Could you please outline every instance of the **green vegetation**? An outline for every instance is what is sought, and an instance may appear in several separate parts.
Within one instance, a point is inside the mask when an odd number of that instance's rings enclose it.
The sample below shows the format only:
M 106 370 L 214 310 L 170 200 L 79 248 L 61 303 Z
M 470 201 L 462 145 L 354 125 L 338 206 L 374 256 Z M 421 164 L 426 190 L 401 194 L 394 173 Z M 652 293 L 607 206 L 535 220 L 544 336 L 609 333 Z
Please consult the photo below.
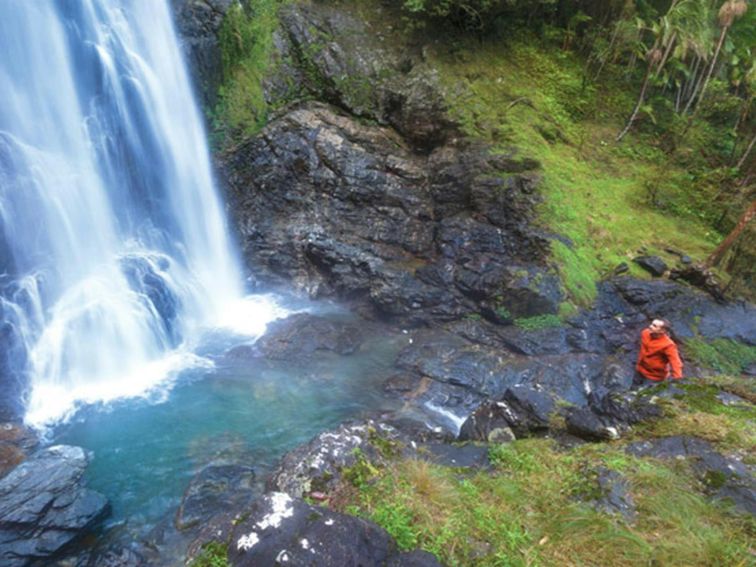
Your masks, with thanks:
M 753 519 L 734 513 L 726 504 L 708 499 L 702 491 L 719 487 L 726 479 L 718 474 L 707 475 L 702 485 L 685 462 L 666 462 L 628 455 L 619 442 L 587 444 L 569 449 L 560 448 L 550 439 L 526 439 L 503 445 L 491 445 L 488 455 L 495 470 L 466 472 L 421 461 L 398 458 L 372 468 L 369 481 L 361 481 L 342 508 L 377 522 L 394 536 L 403 550 L 419 547 L 433 553 L 444 565 L 747 565 L 752 560 L 751 545 L 756 529 Z M 705 383 L 684 385 L 687 395 L 671 402 L 664 408 L 667 415 L 642 433 L 700 435 L 723 449 L 749 449 L 755 440 L 752 430 L 753 408 L 747 413 L 731 411 L 715 399 L 716 387 Z M 595 509 L 590 502 L 603 496 L 595 477 L 601 468 L 620 472 L 627 481 L 638 512 L 632 524 L 617 516 Z
M 189 563 L 190 567 L 228 567 L 227 553 L 228 553 L 227 545 L 217 542 L 210 542 L 204 545 L 203 545 L 201 553 Z
M 458 471 L 420 461 L 404 460 L 384 469 L 375 481 L 362 487 L 356 507 L 352 508 L 386 528 L 397 540 L 402 550 L 420 547 L 434 554 L 447 565 L 545 565 L 568 564 L 612 565 L 662 564 L 671 565 L 747 564 L 749 556 L 749 543 L 754 527 L 696 493 L 696 482 L 686 470 L 674 470 L 663 464 L 629 456 L 608 445 L 590 445 L 562 452 L 546 439 L 531 439 L 491 448 L 495 472 L 460 475 Z M 600 493 L 593 476 L 585 472 L 601 466 L 617 469 L 629 479 L 638 508 L 638 521 L 632 526 L 613 516 L 594 510 L 589 504 L 578 501 Z
M 753 59 L 751 50 L 756 41 L 756 10 L 746 10 L 745 0 L 727 0 L 723 3 L 695 0 L 667 3 L 613 0 L 566 3 L 549 0 L 407 0 L 373 10 L 371 0 L 341 4 L 339 9 L 355 11 L 392 35 L 394 40 L 427 43 L 427 63 L 439 72 L 451 113 L 469 135 L 490 142 L 497 151 L 537 158 L 543 167 L 541 222 L 547 230 L 567 236 L 571 244 L 553 241 L 552 254 L 569 297 L 563 313 L 589 304 L 596 295 L 595 284 L 622 263 L 628 263 L 631 275 L 646 276 L 631 260 L 641 249 L 675 263 L 677 258 L 664 251 L 669 247 L 684 251 L 696 260 L 704 260 L 739 217 L 749 197 L 747 179 L 754 162 L 748 146 L 753 134 Z M 272 61 L 272 38 L 280 5 L 291 0 L 245 0 L 229 9 L 221 33 L 224 81 L 213 117 L 215 136 L 226 146 L 264 126 L 273 107 L 285 101 L 266 101 L 261 83 L 278 65 L 299 66 L 305 85 L 289 85 L 287 97 L 318 96 L 335 90 L 358 113 L 375 104 L 374 79 L 348 74 L 326 89 L 311 59 L 323 48 L 317 40 L 295 55 L 296 61 Z
M 549 314 L 535 316 L 524 318 L 519 318 L 514 321 L 515 325 L 527 331 L 533 331 L 542 329 L 562 326 L 562 321 L 557 315 Z
M 630 94 L 621 82 L 607 79 L 601 86 L 583 85 L 583 62 L 572 53 L 555 50 L 529 36 L 512 39 L 505 47 L 499 42 L 459 42 L 455 51 L 437 53 L 434 62 L 441 70 L 450 109 L 468 134 L 488 141 L 504 154 L 512 149 L 539 160 L 543 167 L 541 221 L 547 228 L 570 238 L 571 246 L 555 240 L 551 247 L 566 289 L 573 303 L 586 306 L 595 296 L 595 283 L 622 262 L 629 263 L 632 274 L 640 276 L 644 273 L 630 262 L 641 247 L 672 260 L 663 249 L 672 246 L 702 260 L 720 237 L 718 233 L 700 217 L 701 208 L 689 206 L 697 195 L 684 168 L 670 164 L 664 153 L 654 146 L 650 137 L 632 136 L 619 146 L 612 140 L 621 123 L 623 110 L 633 104 Z
M 697 337 L 685 341 L 685 353 L 697 364 L 721 373 L 734 375 L 740 373 L 750 364 L 756 362 L 756 347 L 750 346 L 729 339 L 716 339 L 709 342 Z
M 219 36 L 222 60 L 223 82 L 219 90 L 219 101 L 211 116 L 215 137 L 224 143 L 256 133 L 267 122 L 269 109 L 264 97 L 262 82 L 271 64 L 273 33 L 278 25 L 277 11 L 286 0 L 245 0 L 239 3 L 232 3 L 225 15 Z

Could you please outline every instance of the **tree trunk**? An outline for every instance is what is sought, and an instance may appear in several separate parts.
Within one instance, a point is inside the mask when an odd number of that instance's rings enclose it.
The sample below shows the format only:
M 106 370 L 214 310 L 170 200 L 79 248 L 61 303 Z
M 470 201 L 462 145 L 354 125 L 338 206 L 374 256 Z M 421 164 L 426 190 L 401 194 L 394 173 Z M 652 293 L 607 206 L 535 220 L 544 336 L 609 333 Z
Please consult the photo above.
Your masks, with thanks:
M 644 101 L 646 92 L 651 76 L 651 67 L 649 64 L 644 80 L 638 100 L 634 109 L 625 127 L 617 137 L 615 141 L 618 142 L 625 136 L 630 129 Z
M 741 217 L 737 224 L 727 236 L 717 247 L 707 259 L 704 263 L 704 268 L 710 268 L 719 264 L 726 253 L 751 220 L 756 216 L 756 201 L 753 201 Z
M 716 65 L 719 54 L 728 30 L 730 26 L 723 26 L 712 60 L 705 78 L 695 107 L 691 115 L 690 121 L 695 117 L 700 107 L 701 102 L 705 96 L 705 92 L 712 74 Z
M 736 165 L 736 168 L 739 169 L 743 166 L 754 145 L 756 141 L 756 135 L 755 133 L 750 142 L 742 156 Z
M 659 64 L 656 69 L 655 74 L 657 75 L 661 72 L 665 65 L 667 61 L 673 47 L 675 43 L 677 32 L 674 32 L 671 37 L 666 49 L 661 60 L 660 60 Z
M 683 92 L 683 100 L 687 101 L 686 108 L 687 109 L 689 105 L 694 93 L 693 91 L 696 84 L 699 72 L 699 69 L 702 58 L 697 55 L 695 61 L 690 77 L 686 82 Z

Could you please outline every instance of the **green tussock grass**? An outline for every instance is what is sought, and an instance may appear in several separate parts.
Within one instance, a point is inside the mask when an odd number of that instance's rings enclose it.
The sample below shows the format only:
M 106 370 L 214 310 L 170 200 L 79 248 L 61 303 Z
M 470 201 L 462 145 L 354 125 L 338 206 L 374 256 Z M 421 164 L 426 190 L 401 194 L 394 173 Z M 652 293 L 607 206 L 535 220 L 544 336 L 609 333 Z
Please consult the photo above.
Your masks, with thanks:
M 459 43 L 452 49 L 437 49 L 432 63 L 440 68 L 449 109 L 467 134 L 489 141 L 497 151 L 510 152 L 514 146 L 520 154 L 540 160 L 543 174 L 540 221 L 547 229 L 569 237 L 573 246 L 554 241 L 552 248 L 565 287 L 573 303 L 587 306 L 595 296 L 595 283 L 622 262 L 628 263 L 632 275 L 645 275 L 631 261 L 641 247 L 674 261 L 662 248 L 670 246 L 702 260 L 720 237 L 703 222 L 701 209 L 691 205 L 690 178 L 686 172 L 671 165 L 651 139 L 635 133 L 618 145 L 613 141 L 634 101 L 634 90 L 607 75 L 600 85 L 583 84 L 582 62 L 572 54 L 542 45 L 532 37 L 502 41 Z
M 243 0 L 238 3 L 232 3 L 225 15 L 219 34 L 222 64 L 223 80 L 218 93 L 218 102 L 210 115 L 216 144 L 226 145 L 238 139 L 255 134 L 267 123 L 269 108 L 264 96 L 262 83 L 271 65 L 271 55 L 273 47 L 273 34 L 278 26 L 278 10 L 288 0 Z
M 458 470 L 414 460 L 400 460 L 382 469 L 369 483 L 361 484 L 356 500 L 347 510 L 374 520 L 390 532 L 405 551 L 419 547 L 435 554 L 444 565 L 628 565 L 746 565 L 751 560 L 749 544 L 753 535 L 753 524 L 733 514 L 725 507 L 707 500 L 695 490 L 696 482 L 685 468 L 630 456 L 613 444 L 592 444 L 561 452 L 547 439 L 529 439 L 491 448 L 490 455 L 495 471 L 463 474 Z M 598 466 L 620 471 L 628 481 L 638 510 L 636 521 L 631 524 L 614 515 L 601 512 L 583 501 L 599 495 L 593 472 Z
M 718 372 L 731 375 L 740 373 L 749 365 L 756 362 L 756 347 L 751 346 L 728 339 L 716 339 L 709 342 L 697 337 L 685 341 L 684 347 L 686 355 L 697 364 Z
M 226 544 L 215 542 L 210 542 L 202 546 L 200 554 L 189 563 L 189 567 L 228 567 L 229 565 L 227 558 L 228 549 Z

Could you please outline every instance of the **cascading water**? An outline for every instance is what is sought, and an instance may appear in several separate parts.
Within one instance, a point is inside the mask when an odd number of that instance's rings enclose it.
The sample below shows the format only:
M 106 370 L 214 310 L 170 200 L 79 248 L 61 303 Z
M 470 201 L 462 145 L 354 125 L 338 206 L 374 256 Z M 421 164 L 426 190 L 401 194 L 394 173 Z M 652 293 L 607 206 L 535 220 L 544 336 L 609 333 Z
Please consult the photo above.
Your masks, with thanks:
M 90 402 L 143 393 L 172 371 L 191 362 L 188 348 L 200 328 L 214 324 L 242 298 L 241 274 L 231 249 L 218 197 L 215 192 L 201 120 L 193 101 L 166 0 L 2 0 L 0 8 L 0 318 L 4 322 L 3 371 L 28 378 L 26 421 L 41 425 L 61 418 L 80 401 Z M 249 320 L 267 315 L 246 313 Z

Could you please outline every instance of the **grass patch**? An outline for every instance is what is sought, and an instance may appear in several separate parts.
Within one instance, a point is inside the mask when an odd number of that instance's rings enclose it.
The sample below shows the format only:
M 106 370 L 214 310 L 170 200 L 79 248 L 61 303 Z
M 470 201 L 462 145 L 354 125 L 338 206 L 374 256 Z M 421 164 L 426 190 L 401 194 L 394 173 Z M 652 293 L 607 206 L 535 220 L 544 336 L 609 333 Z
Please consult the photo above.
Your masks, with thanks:
M 200 554 L 189 563 L 189 567 L 227 567 L 231 564 L 228 563 L 227 556 L 228 550 L 227 545 L 219 542 L 209 542 L 203 546 Z
M 624 83 L 606 76 L 601 85 L 582 84 L 582 62 L 571 53 L 541 46 L 537 40 L 527 37 L 511 39 L 504 49 L 501 42 L 459 43 L 452 49 L 438 50 L 432 63 L 440 69 L 447 103 L 467 134 L 490 142 L 498 152 L 512 152 L 512 148 L 540 161 L 544 169 L 541 190 L 544 200 L 539 212 L 540 222 L 550 230 L 570 238 L 571 245 L 554 241 L 551 248 L 572 303 L 586 306 L 596 297 L 595 283 L 622 262 L 629 263 L 631 275 L 645 275 L 630 261 L 641 248 L 675 262 L 663 249 L 669 246 L 684 251 L 695 259 L 705 257 L 719 237 L 700 216 L 701 209 L 684 205 L 691 202 L 689 174 L 671 165 L 652 140 L 635 134 L 618 146 L 613 141 L 636 95 Z
M 684 383 L 677 386 L 684 390 L 684 394 L 676 395 L 673 400 L 661 400 L 664 410 L 664 417 L 658 420 L 641 424 L 635 429 L 635 437 L 639 439 L 650 437 L 666 437 L 676 435 L 688 435 L 704 439 L 721 446 L 725 450 L 734 450 L 746 448 L 751 454 L 756 448 L 756 432 L 753 427 L 753 423 L 756 419 L 756 410 L 753 405 L 746 403 L 742 405 L 728 406 L 717 398 L 720 388 L 704 383 Z
M 733 514 L 696 493 L 697 482 L 683 468 L 625 454 L 616 444 L 591 444 L 560 452 L 548 439 L 527 439 L 491 448 L 490 455 L 495 471 L 462 474 L 457 470 L 412 460 L 399 460 L 382 469 L 373 481 L 363 486 L 350 510 L 378 522 L 397 538 L 402 549 L 422 548 L 435 554 L 444 565 L 621 565 L 746 565 L 750 560 L 750 542 L 754 534 L 752 522 Z M 604 466 L 619 471 L 627 478 L 638 509 L 637 521 L 631 526 L 615 516 L 594 510 L 591 506 L 578 500 L 578 496 L 596 495 L 598 489 L 591 471 Z
M 273 47 L 273 34 L 278 26 L 278 9 L 289 0 L 244 0 L 231 4 L 225 15 L 219 34 L 222 61 L 223 81 L 218 93 L 218 102 L 211 113 L 215 144 L 227 145 L 239 139 L 255 134 L 266 124 L 269 110 L 263 91 L 262 81 L 271 65 L 271 55 Z
M 561 327 L 563 323 L 559 316 L 551 314 L 545 314 L 524 318 L 518 318 L 513 321 L 515 325 L 527 331 L 532 331 L 556 327 Z
M 686 339 L 684 346 L 686 354 L 697 364 L 724 374 L 739 374 L 749 365 L 756 362 L 756 348 L 739 342 L 727 339 L 718 339 L 708 342 L 700 338 Z

